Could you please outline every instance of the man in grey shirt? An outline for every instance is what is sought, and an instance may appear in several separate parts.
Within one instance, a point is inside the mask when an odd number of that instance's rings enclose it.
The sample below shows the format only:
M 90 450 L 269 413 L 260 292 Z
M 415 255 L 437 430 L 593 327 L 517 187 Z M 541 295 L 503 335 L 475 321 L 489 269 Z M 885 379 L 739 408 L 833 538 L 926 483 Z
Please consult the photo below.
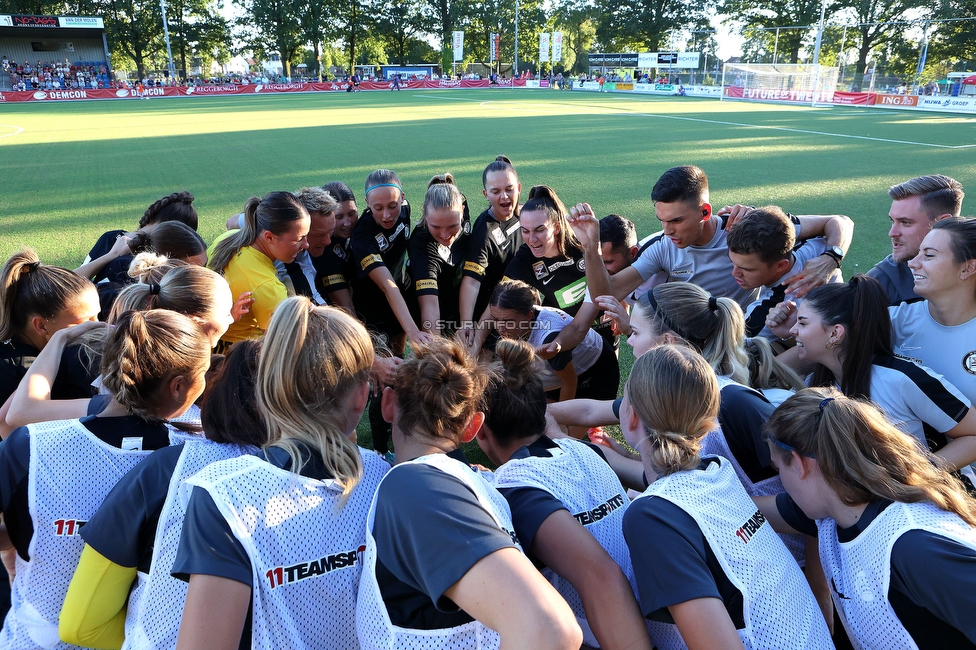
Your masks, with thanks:
M 936 221 L 951 216 L 959 216 L 964 195 L 962 184 L 946 175 L 935 174 L 915 178 L 889 188 L 888 194 L 893 200 L 889 215 L 891 226 L 888 234 L 892 243 L 892 253 L 873 267 L 867 274 L 882 283 L 892 307 L 904 302 L 913 302 L 921 299 L 914 291 L 913 274 L 907 263 L 919 253 L 919 245 Z

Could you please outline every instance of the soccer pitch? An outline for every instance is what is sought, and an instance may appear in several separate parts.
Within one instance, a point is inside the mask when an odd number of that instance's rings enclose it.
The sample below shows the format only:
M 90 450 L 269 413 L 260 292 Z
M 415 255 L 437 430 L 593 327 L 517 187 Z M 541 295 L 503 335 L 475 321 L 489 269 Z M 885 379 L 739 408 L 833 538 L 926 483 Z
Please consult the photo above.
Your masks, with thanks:
M 376 168 L 391 168 L 402 177 L 408 199 L 419 206 L 429 177 L 450 170 L 477 215 L 483 208 L 480 173 L 497 154 L 509 155 L 519 172 L 525 194 L 533 184 L 551 184 L 567 204 L 589 201 L 599 217 L 614 212 L 636 221 L 641 237 L 657 229 L 649 194 L 654 181 L 669 167 L 688 163 L 701 166 L 709 175 L 714 207 L 729 203 L 776 204 L 793 213 L 848 214 L 858 224 L 845 275 L 863 270 L 888 253 L 886 188 L 918 174 L 948 173 L 976 193 L 976 118 L 851 107 L 817 108 L 698 99 L 537 90 L 458 90 L 286 95 L 3 105 L 0 111 L 0 254 L 5 257 L 25 243 L 34 247 L 45 262 L 75 267 L 103 230 L 134 227 L 148 204 L 171 191 L 186 189 L 195 194 L 203 238 L 211 240 L 250 196 L 342 179 L 361 197 L 365 175 Z

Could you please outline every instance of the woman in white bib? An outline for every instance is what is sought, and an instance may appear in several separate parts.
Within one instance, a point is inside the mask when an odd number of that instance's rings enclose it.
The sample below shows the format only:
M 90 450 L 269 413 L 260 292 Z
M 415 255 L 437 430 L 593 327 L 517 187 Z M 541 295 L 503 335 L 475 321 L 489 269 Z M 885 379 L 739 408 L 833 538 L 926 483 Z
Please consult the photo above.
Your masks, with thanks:
M 604 447 L 567 438 L 552 440 L 545 435 L 546 396 L 538 365 L 545 363 L 535 355 L 532 346 L 523 341 L 502 340 L 496 345 L 497 362 L 492 364 L 492 373 L 485 399 L 485 422 L 477 436 L 478 444 L 497 467 L 493 481 L 510 506 L 514 529 L 525 551 L 572 608 L 583 631 L 585 645 L 610 650 L 615 648 L 650 649 L 650 642 L 629 580 L 634 576 L 620 524 L 630 500 L 604 454 Z
M 356 426 L 366 407 L 373 354 L 372 341 L 363 326 L 338 308 L 316 307 L 306 297 L 291 297 L 279 304 L 272 317 L 260 355 L 256 388 L 256 406 L 268 430 L 268 442 L 259 456 L 247 455 L 210 464 L 185 482 L 191 491 L 172 573 L 189 584 L 176 647 L 194 649 L 257 648 L 356 648 L 355 608 L 365 542 L 366 515 L 377 485 L 389 467 L 381 458 L 358 447 L 354 442 Z
M 519 647 L 551 650 L 581 647 L 582 635 L 569 606 L 524 556 L 513 531 L 510 511 L 504 498 L 463 460 L 459 445 L 474 438 L 485 416 L 477 409 L 486 385 L 486 373 L 456 340 L 436 339 L 433 343 L 414 348 L 413 354 L 398 370 L 394 387 L 383 390 L 382 415 L 393 424 L 392 433 L 397 463 L 381 483 L 369 513 L 364 565 L 356 617 L 361 648 L 426 650 Z
M 788 493 L 756 500 L 771 524 L 781 531 L 795 530 L 818 535 L 820 554 L 835 604 L 855 649 L 888 648 L 922 649 L 973 648 L 976 642 L 976 501 L 966 493 L 961 482 L 937 465 L 869 403 L 847 398 L 829 387 L 802 390 L 778 408 L 766 427 L 770 450 Z
M 0 549 L 16 549 L 16 578 L 12 584 L 11 609 L 0 632 L 0 648 L 68 648 L 58 640 L 59 615 L 69 583 L 84 547 L 81 530 L 117 482 L 151 452 L 171 444 L 165 421 L 182 415 L 202 393 L 210 360 L 210 344 L 199 325 L 185 316 L 165 310 L 131 311 L 120 316 L 106 338 L 102 367 L 103 381 L 112 398 L 97 416 L 32 424 L 16 430 L 0 446 L 0 505 L 7 528 L 0 536 Z
M 700 442 L 715 427 L 719 403 L 718 383 L 712 369 L 700 355 L 684 347 L 661 346 L 646 353 L 635 362 L 621 405 L 621 428 L 628 442 L 640 452 L 648 476 L 659 477 L 627 508 L 622 527 L 629 547 L 644 616 L 654 623 L 650 628 L 652 640 L 660 649 L 763 648 L 833 648 L 829 633 L 819 607 L 796 563 L 745 491 L 729 461 L 717 456 L 699 456 Z

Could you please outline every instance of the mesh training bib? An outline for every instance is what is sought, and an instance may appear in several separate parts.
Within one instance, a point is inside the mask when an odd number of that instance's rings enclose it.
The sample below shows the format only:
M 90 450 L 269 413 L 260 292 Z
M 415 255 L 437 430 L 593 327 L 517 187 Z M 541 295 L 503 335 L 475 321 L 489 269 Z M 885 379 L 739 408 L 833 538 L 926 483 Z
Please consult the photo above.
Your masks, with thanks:
M 743 596 L 745 628 L 738 631 L 746 649 L 834 648 L 825 621 L 800 569 L 744 490 L 729 462 L 719 457 L 718 462 L 710 464 L 703 470 L 682 471 L 657 480 L 639 497 L 654 496 L 666 499 L 682 509 L 696 521 L 728 578 Z M 657 638 L 651 640 L 662 650 L 684 647 Z
M 553 457 L 532 456 L 510 460 L 496 470 L 493 480 L 497 488 L 529 487 L 545 491 L 563 503 L 576 520 L 593 536 L 621 568 L 624 574 L 633 585 L 634 579 L 629 551 L 622 533 L 622 519 L 630 501 L 613 470 L 591 449 L 576 440 L 558 439 L 553 441 L 558 447 L 549 451 Z M 584 634 L 584 643 L 592 647 L 600 647 L 587 623 L 581 598 L 573 586 L 550 569 L 546 568 L 541 572 L 568 602 Z
M 917 650 L 918 646 L 897 617 L 888 599 L 891 571 L 891 554 L 894 544 L 901 535 L 911 530 L 925 530 L 976 549 L 976 532 L 956 515 L 941 510 L 929 503 L 902 503 L 894 502 L 878 515 L 853 541 L 842 543 L 838 541 L 836 523 L 830 519 L 818 520 L 820 556 L 837 610 L 855 648 L 867 650 L 878 647 Z
M 79 530 L 95 512 L 116 483 L 151 452 L 147 451 L 124 451 L 103 442 L 85 428 L 79 419 L 30 424 L 30 461 L 28 485 L 28 506 L 35 531 L 29 546 L 29 563 L 17 556 L 17 574 L 11 589 L 11 607 L 0 635 L 0 647 L 13 650 L 32 648 L 73 648 L 59 641 L 58 626 L 60 610 L 84 546 Z
M 179 496 L 180 486 L 183 481 L 213 462 L 258 453 L 256 447 L 217 443 L 203 439 L 193 439 L 185 443 L 171 479 L 164 506 L 160 514 L 155 536 L 151 566 L 149 574 L 138 573 L 136 586 L 129 595 L 125 631 L 125 640 L 122 647 L 126 650 L 140 648 L 150 649 L 175 647 L 187 591 L 187 583 L 170 575 L 177 554 L 187 503 Z
M 393 626 L 382 598 L 376 576 L 376 546 L 372 533 L 376 505 L 374 500 L 367 519 L 365 560 L 356 617 L 360 647 L 364 650 L 497 650 L 501 644 L 499 635 L 476 620 L 457 627 L 437 630 L 420 630 Z M 491 515 L 501 528 L 514 538 L 510 512 L 507 502 L 481 475 L 470 470 L 467 465 L 441 454 L 433 454 L 410 461 L 431 466 L 458 479 L 473 491 L 482 507 Z
M 363 477 L 339 510 L 342 489 L 336 481 L 311 479 L 274 466 L 251 455 L 213 463 L 185 482 L 207 490 L 251 560 L 253 585 L 252 606 L 252 648 L 318 649 L 323 648 L 357 648 L 355 615 L 365 541 L 365 522 L 373 496 L 389 466 L 377 455 L 360 450 L 364 468 Z

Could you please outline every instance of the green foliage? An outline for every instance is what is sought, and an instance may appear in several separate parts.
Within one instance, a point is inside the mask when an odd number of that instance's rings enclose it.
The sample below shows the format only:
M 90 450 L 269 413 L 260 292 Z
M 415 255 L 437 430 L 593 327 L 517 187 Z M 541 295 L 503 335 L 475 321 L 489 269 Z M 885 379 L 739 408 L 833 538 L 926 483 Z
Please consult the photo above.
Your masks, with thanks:
M 669 33 L 686 28 L 700 20 L 709 4 L 709 0 L 687 0 L 680 2 L 664 0 L 594 0 L 599 20 L 597 38 L 606 52 L 645 51 L 656 51 L 667 48 Z
M 259 59 L 270 59 L 271 54 L 279 54 L 284 73 L 287 76 L 291 74 L 290 64 L 299 52 L 303 44 L 301 36 L 301 20 L 298 5 L 292 0 L 233 0 L 246 14 L 236 22 L 240 30 L 239 35 Z

